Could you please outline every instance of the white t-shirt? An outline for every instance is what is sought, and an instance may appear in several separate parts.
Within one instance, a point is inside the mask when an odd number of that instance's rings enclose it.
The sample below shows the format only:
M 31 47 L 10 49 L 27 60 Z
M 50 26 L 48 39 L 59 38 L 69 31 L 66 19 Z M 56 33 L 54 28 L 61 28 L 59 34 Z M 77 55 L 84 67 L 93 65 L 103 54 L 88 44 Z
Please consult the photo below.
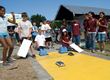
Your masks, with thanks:
M 15 27 L 14 31 L 18 33 L 18 26 L 17 28 Z
M 8 18 L 4 16 L 4 20 L 1 16 L 0 19 L 0 33 L 6 33 L 7 31 L 7 26 Z
M 18 25 L 18 28 L 21 28 L 21 34 L 20 32 L 21 36 L 22 37 L 28 37 L 30 28 L 32 28 L 32 25 L 30 21 L 28 20 L 26 21 L 20 21 Z M 31 36 L 30 35 L 30 37 L 31 37 Z
M 37 41 L 39 45 L 40 46 L 44 46 L 45 36 L 44 35 L 40 35 L 38 34 L 35 39 L 35 41 Z
M 41 29 L 41 30 L 47 30 L 52 28 L 47 24 L 46 25 L 42 24 Z M 44 31 L 42 33 L 43 36 L 44 34 L 45 38 L 51 37 L 51 33 L 47 33 Z

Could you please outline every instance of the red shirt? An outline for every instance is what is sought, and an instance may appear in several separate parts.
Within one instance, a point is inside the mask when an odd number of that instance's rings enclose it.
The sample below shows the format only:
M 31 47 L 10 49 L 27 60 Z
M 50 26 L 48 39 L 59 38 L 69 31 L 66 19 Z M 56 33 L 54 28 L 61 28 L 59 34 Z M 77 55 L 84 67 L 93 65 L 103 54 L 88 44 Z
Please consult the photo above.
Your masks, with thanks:
M 105 32 L 106 30 L 106 28 L 101 26 L 99 26 L 98 32 Z M 107 25 L 107 20 L 105 19 L 101 19 L 103 20 L 100 20 L 101 25 Z
M 96 18 L 93 18 L 88 20 L 88 24 L 89 32 L 96 32 Z
M 64 35 L 64 39 L 62 35 L 60 38 L 62 42 L 62 46 L 65 47 L 69 47 L 69 44 L 64 43 L 62 40 L 66 41 L 64 42 L 69 42 L 70 40 L 70 36 L 69 35 L 65 36 Z
M 72 22 L 71 25 L 73 35 L 80 35 L 80 29 L 81 27 L 79 22 Z
M 85 19 L 83 23 L 85 31 L 86 33 L 87 31 L 87 25 L 88 27 L 87 23 L 88 25 L 88 20 Z

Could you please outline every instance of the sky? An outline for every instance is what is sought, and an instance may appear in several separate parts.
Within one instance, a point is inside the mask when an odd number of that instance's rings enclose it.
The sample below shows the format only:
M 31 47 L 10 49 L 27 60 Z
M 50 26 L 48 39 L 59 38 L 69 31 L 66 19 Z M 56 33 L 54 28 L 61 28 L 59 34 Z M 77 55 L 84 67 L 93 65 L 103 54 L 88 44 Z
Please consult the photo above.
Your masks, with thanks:
M 0 0 L 0 6 L 4 6 L 6 9 L 6 13 L 10 13 L 12 11 L 16 13 L 28 12 L 27 13 L 30 18 L 32 15 L 41 14 L 41 15 L 46 17 L 47 20 L 54 20 L 60 5 L 62 4 L 67 5 L 81 6 L 92 7 L 96 7 L 101 8 L 110 9 L 110 0 Z

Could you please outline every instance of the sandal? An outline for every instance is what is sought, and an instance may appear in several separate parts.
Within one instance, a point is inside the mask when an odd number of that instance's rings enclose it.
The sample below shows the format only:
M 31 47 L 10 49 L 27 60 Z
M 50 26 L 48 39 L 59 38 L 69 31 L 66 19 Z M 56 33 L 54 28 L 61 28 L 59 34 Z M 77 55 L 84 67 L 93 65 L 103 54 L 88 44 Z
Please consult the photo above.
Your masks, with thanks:
M 10 66 L 10 64 L 6 63 L 7 64 L 2 64 L 2 66 Z
M 6 58 L 6 62 L 9 63 L 15 63 L 13 61 L 15 60 L 11 59 L 10 61 L 7 59 Z

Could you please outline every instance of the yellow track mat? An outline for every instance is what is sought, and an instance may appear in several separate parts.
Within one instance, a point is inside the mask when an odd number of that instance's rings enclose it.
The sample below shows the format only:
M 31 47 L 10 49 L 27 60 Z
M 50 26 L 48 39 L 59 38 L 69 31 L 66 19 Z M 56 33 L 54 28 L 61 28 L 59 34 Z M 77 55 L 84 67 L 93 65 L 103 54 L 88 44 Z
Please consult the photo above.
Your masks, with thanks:
M 53 53 L 48 53 L 50 54 L 46 56 L 42 56 L 36 55 L 37 58 L 36 59 L 40 64 L 54 79 L 55 80 L 110 80 L 110 61 L 108 60 L 103 59 L 87 55 L 74 52 L 72 52 L 76 55 L 72 56 L 69 56 L 67 53 L 61 54 L 57 52 L 51 52 Z M 55 64 L 58 61 L 60 61 L 64 62 L 65 66 L 64 67 L 60 67 Z

